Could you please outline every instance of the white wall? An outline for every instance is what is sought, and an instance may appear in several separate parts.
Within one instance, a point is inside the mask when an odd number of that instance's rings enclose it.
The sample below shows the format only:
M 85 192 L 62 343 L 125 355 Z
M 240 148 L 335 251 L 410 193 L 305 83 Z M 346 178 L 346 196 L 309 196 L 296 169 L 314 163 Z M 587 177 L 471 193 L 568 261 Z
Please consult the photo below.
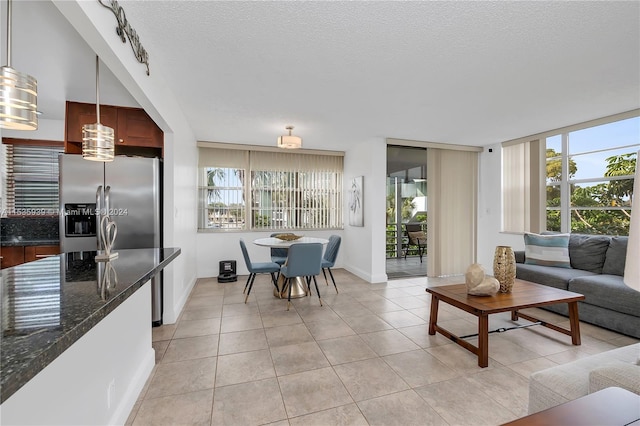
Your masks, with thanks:
M 10 138 L 46 140 L 57 141 L 64 141 L 65 137 L 64 133 L 65 125 L 64 121 L 58 120 L 38 119 L 38 129 L 31 131 L 20 131 L 3 129 L 0 135 L 2 137 Z
M 344 181 L 345 189 L 350 187 L 351 179 L 358 176 L 364 176 L 363 191 L 364 227 L 349 226 L 345 210 L 345 223 L 344 237 L 341 247 L 344 257 L 344 268 L 363 279 L 373 283 L 387 281 L 386 268 L 385 239 L 386 219 L 386 141 L 381 138 L 363 142 L 345 152 L 344 173 Z M 346 210 L 348 195 L 345 190 L 345 208 Z
M 349 226 L 346 210 L 344 212 L 344 230 L 302 231 L 303 235 L 326 238 L 333 234 L 339 235 L 343 237 L 335 268 L 342 267 L 369 282 L 386 282 L 385 246 L 386 172 L 386 144 L 383 138 L 360 143 L 345 153 L 344 164 L 344 204 L 346 209 L 348 196 L 347 190 L 353 177 L 364 176 L 364 227 Z M 202 232 L 197 235 L 197 276 L 201 278 L 208 277 L 217 277 L 219 272 L 219 262 L 223 260 L 237 260 L 237 274 L 244 275 L 248 273 L 239 244 L 239 238 L 244 239 L 252 261 L 266 261 L 270 259 L 269 249 L 252 244 L 253 240 L 270 236 L 270 232 L 241 232 L 232 231 L 210 233 Z
M 55 5 L 129 92 L 165 133 L 164 184 L 164 247 L 181 247 L 181 255 L 164 270 L 164 323 L 175 322 L 196 280 L 196 201 L 197 187 L 196 176 L 197 150 L 195 137 L 172 93 L 168 91 L 161 69 L 154 68 L 152 74 L 147 76 L 143 65 L 137 62 L 128 44 L 123 44 L 114 33 L 115 17 L 110 13 L 106 13 L 100 2 L 53 0 Z
M 493 259 L 495 247 L 499 245 L 511 246 L 515 250 L 524 250 L 524 243 L 522 234 L 509 234 L 500 232 L 501 228 L 501 144 L 495 144 L 486 147 L 479 157 L 480 165 L 479 169 L 478 220 L 478 233 L 477 262 L 482 264 L 488 274 L 492 274 L 493 268 Z
M 151 283 L 147 282 L 131 296 L 11 396 L 1 405 L 0 424 L 9 425 L 109 425 L 124 424 L 155 365 L 155 354 L 152 347 L 149 320 L 151 316 L 151 306 L 149 302 L 151 295 Z

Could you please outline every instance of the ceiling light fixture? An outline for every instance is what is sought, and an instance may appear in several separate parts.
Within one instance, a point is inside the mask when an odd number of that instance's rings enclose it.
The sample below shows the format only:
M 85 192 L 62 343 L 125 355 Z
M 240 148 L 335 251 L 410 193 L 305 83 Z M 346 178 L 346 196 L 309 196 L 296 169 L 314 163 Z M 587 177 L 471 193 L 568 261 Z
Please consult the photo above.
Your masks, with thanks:
M 301 148 L 302 144 L 302 137 L 292 135 L 292 131 L 295 126 L 287 126 L 286 128 L 289 132 L 289 134 L 278 137 L 277 144 L 278 148 L 293 149 Z
M 7 65 L 2 66 L 0 76 L 0 128 L 15 130 L 36 130 L 38 126 L 37 113 L 37 82 L 35 78 L 11 68 L 11 36 L 12 0 L 7 0 Z
M 106 162 L 113 161 L 114 157 L 114 130 L 107 126 L 100 124 L 99 79 L 99 57 L 96 56 L 96 124 L 85 124 L 82 129 L 83 133 L 82 154 L 84 159 L 95 161 L 99 161 Z

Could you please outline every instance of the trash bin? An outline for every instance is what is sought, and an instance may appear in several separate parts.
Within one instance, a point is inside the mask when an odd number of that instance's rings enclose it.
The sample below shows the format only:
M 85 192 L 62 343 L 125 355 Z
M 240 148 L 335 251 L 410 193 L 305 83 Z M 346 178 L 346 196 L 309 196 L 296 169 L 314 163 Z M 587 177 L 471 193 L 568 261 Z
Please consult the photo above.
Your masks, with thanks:
M 236 268 L 236 260 L 225 260 L 219 262 L 219 269 L 218 282 L 221 283 L 233 282 L 237 281 Z

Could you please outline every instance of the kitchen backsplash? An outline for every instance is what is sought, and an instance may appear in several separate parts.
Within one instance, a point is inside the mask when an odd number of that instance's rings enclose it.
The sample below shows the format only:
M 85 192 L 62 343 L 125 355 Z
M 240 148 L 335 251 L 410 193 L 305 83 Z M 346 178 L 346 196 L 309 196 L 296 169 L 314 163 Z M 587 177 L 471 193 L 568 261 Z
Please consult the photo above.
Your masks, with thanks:
M 0 221 L 0 238 L 3 240 L 9 240 L 16 237 L 22 237 L 21 240 L 50 240 L 52 241 L 59 240 L 59 221 L 58 217 L 30 217 L 26 218 L 2 218 Z

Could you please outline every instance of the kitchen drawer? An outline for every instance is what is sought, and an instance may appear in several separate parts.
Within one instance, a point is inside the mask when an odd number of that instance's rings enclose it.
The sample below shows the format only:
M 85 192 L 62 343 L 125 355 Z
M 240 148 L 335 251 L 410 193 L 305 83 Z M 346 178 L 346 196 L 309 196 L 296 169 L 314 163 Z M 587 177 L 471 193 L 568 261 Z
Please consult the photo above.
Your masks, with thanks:
M 51 256 L 56 255 L 60 253 L 60 247 L 58 246 L 48 245 L 50 246 L 24 246 L 24 261 L 28 262 Z
M 40 246 L 10 246 L 1 248 L 1 254 L 2 258 L 1 265 L 2 269 L 37 260 L 42 258 L 60 254 L 60 249 L 59 245 L 44 245 Z

